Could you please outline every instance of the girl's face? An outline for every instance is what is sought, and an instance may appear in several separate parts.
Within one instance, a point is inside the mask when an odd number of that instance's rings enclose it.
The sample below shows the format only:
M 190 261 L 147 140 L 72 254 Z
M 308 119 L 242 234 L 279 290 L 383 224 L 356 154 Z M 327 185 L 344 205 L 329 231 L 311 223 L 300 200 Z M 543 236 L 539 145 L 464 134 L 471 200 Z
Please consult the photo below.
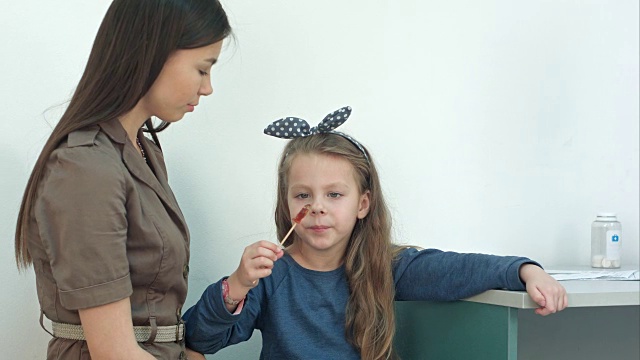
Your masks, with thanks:
M 295 231 L 301 241 L 296 245 L 309 252 L 321 253 L 329 255 L 343 256 L 356 221 L 365 217 L 369 209 L 369 193 L 361 194 L 357 183 L 353 166 L 346 160 L 340 157 L 321 154 L 300 154 L 295 156 L 289 169 L 288 180 L 289 185 L 287 198 L 292 220 L 306 203 L 311 205 L 309 212 L 300 224 L 296 226 Z
M 210 74 L 211 67 L 217 60 L 221 51 L 222 41 L 210 45 L 198 48 L 177 50 L 172 53 L 164 65 L 158 77 L 149 90 L 143 97 L 140 102 L 144 112 L 149 116 L 155 116 L 167 122 L 174 122 L 179 120 L 188 112 L 192 112 L 199 102 L 200 96 L 207 96 L 213 92 L 211 83 Z

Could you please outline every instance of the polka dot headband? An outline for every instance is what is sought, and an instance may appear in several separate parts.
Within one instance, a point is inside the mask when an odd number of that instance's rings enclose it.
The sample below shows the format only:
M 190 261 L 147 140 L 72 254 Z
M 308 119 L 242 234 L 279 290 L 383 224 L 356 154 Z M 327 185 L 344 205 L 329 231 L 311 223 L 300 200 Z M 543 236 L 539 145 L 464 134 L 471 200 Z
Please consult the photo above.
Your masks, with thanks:
M 349 135 L 334 130 L 345 122 L 351 114 L 351 107 L 347 106 L 339 109 L 329 114 L 315 127 L 311 127 L 306 120 L 294 117 L 288 117 L 276 120 L 264 129 L 264 134 L 285 139 L 293 139 L 299 137 L 305 137 L 320 133 L 330 133 L 338 135 L 348 140 L 356 146 L 362 153 L 369 163 L 368 157 L 362 145 Z

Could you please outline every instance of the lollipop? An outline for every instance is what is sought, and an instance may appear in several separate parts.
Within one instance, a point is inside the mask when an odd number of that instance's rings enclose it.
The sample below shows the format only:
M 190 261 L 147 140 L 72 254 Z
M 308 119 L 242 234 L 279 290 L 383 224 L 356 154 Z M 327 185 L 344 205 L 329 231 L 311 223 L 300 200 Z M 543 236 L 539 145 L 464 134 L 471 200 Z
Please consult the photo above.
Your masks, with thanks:
M 308 213 L 311 206 L 309 203 L 302 208 L 293 220 L 293 224 L 291 228 L 281 241 L 280 243 L 281 247 L 285 242 L 286 240 L 293 231 L 295 229 L 296 225 L 300 223 L 302 220 L 307 214 Z

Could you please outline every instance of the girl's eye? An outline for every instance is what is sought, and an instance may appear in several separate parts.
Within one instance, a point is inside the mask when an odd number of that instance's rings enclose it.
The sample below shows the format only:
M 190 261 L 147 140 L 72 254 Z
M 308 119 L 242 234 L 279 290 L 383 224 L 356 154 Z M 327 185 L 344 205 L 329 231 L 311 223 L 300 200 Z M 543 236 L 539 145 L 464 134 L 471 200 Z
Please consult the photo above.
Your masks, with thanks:
M 296 195 L 295 198 L 305 199 L 309 198 L 309 194 L 303 193 Z
M 329 197 L 334 198 L 338 198 L 343 195 L 339 194 L 341 193 L 332 192 L 328 194 Z
M 208 72 L 201 70 L 199 70 L 200 75 L 204 76 L 208 75 Z

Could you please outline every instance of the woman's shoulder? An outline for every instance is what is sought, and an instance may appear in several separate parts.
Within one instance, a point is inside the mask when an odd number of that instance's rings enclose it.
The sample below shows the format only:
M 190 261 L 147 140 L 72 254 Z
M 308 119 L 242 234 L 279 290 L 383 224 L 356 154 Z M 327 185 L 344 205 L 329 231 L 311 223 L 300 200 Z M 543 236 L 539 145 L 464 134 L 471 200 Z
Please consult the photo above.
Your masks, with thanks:
M 121 152 L 105 134 L 100 131 L 100 127 L 96 125 L 73 131 L 58 146 L 50 155 L 46 165 L 45 178 L 64 178 L 73 183 L 86 180 L 94 181 L 98 183 L 111 182 L 116 179 L 121 182 L 124 172 L 122 167 Z
M 120 155 L 114 144 L 114 141 L 103 131 L 99 125 L 94 125 L 75 130 L 68 134 L 65 138 L 52 153 L 52 157 L 58 157 L 62 159 L 73 158 L 78 161 L 85 161 L 91 164 L 97 164 L 93 161 L 100 159 L 104 161 L 108 158 L 116 160 L 120 159 Z

